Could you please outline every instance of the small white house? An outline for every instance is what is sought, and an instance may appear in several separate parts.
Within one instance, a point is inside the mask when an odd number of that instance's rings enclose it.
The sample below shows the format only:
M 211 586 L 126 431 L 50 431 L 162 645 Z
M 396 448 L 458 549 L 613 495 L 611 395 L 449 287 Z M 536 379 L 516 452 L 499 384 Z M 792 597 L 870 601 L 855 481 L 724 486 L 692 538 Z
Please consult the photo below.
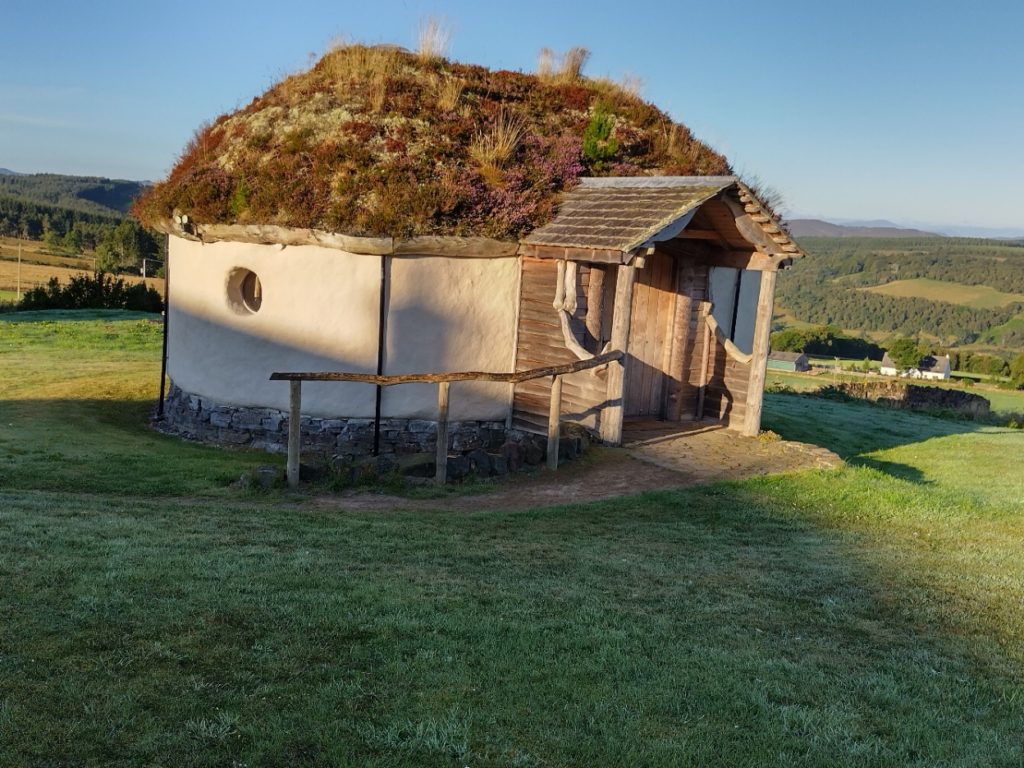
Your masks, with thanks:
M 886 352 L 881 362 L 880 373 L 887 376 L 901 376 L 916 379 L 939 380 L 949 380 L 951 376 L 951 368 L 949 356 L 936 357 L 932 356 L 927 356 L 922 359 L 919 366 L 904 370 L 899 370 Z

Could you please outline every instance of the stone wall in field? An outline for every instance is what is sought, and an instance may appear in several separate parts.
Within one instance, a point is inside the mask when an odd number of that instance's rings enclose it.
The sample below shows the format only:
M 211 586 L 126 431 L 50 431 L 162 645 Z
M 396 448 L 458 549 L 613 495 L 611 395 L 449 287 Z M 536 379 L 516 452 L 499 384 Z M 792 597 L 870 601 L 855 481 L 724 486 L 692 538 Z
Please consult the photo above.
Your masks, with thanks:
M 986 417 L 990 411 L 990 402 L 981 395 L 941 387 L 913 385 L 902 381 L 866 381 L 864 382 L 851 382 L 835 385 L 835 389 L 849 396 L 901 409 L 928 411 L 949 411 L 973 418 Z

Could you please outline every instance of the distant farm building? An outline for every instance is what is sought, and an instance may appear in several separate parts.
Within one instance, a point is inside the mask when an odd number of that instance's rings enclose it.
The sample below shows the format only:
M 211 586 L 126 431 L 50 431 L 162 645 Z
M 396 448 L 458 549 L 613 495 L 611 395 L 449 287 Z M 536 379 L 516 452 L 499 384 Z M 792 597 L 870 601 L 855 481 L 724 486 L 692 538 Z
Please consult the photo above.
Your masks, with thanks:
M 758 434 L 777 271 L 803 255 L 772 213 L 718 156 L 656 108 L 615 87 L 581 78 L 572 86 L 535 76 L 423 59 L 402 50 L 354 47 L 331 52 L 309 72 L 287 79 L 245 108 L 216 122 L 195 140 L 174 170 L 135 209 L 145 221 L 169 234 L 168 426 L 190 437 L 279 449 L 289 402 L 289 384 L 269 378 L 273 372 L 347 372 L 368 376 L 463 372 L 517 373 L 618 356 L 579 372 L 524 381 L 460 380 L 452 385 L 450 413 L 454 447 L 494 446 L 521 433 L 544 433 L 557 419 L 577 423 L 615 445 L 630 417 L 682 422 L 710 417 L 746 435 Z M 347 380 L 307 382 L 302 391 L 302 431 L 307 444 L 328 450 L 366 452 L 371 441 L 390 454 L 429 449 L 437 428 L 440 388 L 423 384 L 380 385 Z
M 921 360 L 919 366 L 899 371 L 887 352 L 881 361 L 880 374 L 887 376 L 901 376 L 916 379 L 941 380 L 949 380 L 951 376 L 951 364 L 948 356 L 937 357 L 933 356 L 927 356 Z
M 806 354 L 797 352 L 782 352 L 771 352 L 768 357 L 767 366 L 768 369 L 794 372 L 806 372 L 811 368 Z

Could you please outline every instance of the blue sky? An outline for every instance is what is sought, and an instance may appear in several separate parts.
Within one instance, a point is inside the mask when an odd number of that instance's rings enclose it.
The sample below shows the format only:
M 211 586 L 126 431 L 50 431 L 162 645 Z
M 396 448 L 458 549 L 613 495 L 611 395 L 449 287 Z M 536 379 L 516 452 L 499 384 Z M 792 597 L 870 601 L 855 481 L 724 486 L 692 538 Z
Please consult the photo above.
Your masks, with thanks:
M 540 47 L 587 46 L 592 52 L 587 75 L 640 77 L 644 94 L 729 158 L 737 172 L 756 176 L 781 192 L 791 213 L 837 219 L 891 219 L 899 222 L 1012 228 L 1024 233 L 1024 211 L 1020 193 L 1024 168 L 1024 2 L 978 0 L 976 7 L 942 0 L 722 2 L 682 0 L 564 3 L 527 0 L 516 3 L 391 1 L 195 2 L 160 3 L 6 0 L 0 58 L 0 166 L 24 172 L 48 171 L 152 180 L 164 176 L 199 123 L 244 104 L 280 77 L 305 67 L 336 38 L 413 45 L 418 20 L 429 14 L 445 17 L 454 28 L 450 57 L 500 68 L 533 70 Z

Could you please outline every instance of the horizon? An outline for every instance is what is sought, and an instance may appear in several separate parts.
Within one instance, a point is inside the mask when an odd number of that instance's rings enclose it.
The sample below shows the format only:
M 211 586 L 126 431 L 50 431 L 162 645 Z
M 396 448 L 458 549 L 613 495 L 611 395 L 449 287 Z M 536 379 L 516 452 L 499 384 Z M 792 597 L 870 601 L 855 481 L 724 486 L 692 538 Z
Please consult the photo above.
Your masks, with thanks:
M 643 79 L 642 95 L 691 129 L 696 137 L 726 155 L 734 170 L 781 192 L 786 218 L 816 218 L 835 223 L 883 219 L 911 228 L 995 230 L 1024 235 L 1024 216 L 1015 202 L 1016 181 L 1024 172 L 1024 151 L 1017 139 L 1017 126 L 1024 124 L 1024 100 L 1013 98 L 1024 57 L 1013 36 L 1024 20 L 1024 8 L 1005 2 L 992 3 L 966 17 L 951 3 L 908 2 L 895 9 L 874 0 L 855 8 L 823 8 L 809 2 L 789 2 L 776 9 L 769 25 L 735 24 L 740 16 L 764 11 L 752 2 L 735 3 L 728 12 L 695 4 L 670 7 L 642 0 L 632 7 L 637 16 L 663 19 L 655 28 L 606 24 L 616 7 L 599 1 L 583 19 L 569 9 L 528 0 L 514 18 L 464 3 L 386 3 L 386 9 L 301 2 L 284 17 L 265 5 L 227 3 L 211 9 L 189 1 L 166 10 L 138 7 L 120 0 L 99 8 L 67 7 L 63 24 L 44 37 L 16 36 L 1 51 L 0 166 L 21 173 L 57 173 L 152 181 L 163 179 L 199 124 L 240 107 L 286 75 L 305 68 L 339 36 L 368 43 L 393 42 L 413 49 L 417 22 L 432 12 L 455 27 L 448 58 L 498 69 L 533 71 L 539 49 L 584 45 L 592 51 L 587 76 Z M 47 8 L 15 0 L 12 28 L 44 28 Z M 729 36 L 686 35 L 678 30 L 728 27 Z M 203 24 L 189 24 L 201 12 Z

